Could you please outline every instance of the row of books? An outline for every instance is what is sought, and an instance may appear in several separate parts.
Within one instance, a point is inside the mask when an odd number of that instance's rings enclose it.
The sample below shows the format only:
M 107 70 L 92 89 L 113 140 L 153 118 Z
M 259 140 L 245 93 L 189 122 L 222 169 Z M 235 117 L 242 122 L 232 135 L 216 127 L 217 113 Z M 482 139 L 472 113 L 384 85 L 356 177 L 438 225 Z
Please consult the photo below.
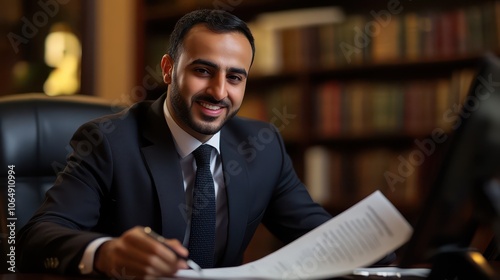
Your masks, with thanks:
M 346 153 L 323 146 L 314 146 L 307 149 L 305 153 L 305 177 L 304 182 L 314 201 L 329 207 L 341 209 L 365 197 L 378 189 L 396 205 L 414 206 L 419 203 L 422 194 L 421 189 L 422 165 L 425 158 L 416 161 L 411 155 L 413 150 L 401 152 L 382 148 L 376 149 L 366 149 L 356 153 Z
M 316 86 L 315 91 L 308 94 L 303 94 L 304 89 L 293 83 L 277 84 L 269 87 L 266 92 L 247 92 L 239 115 L 270 122 L 277 126 L 286 139 L 293 139 L 302 137 L 307 133 L 311 133 L 315 139 L 333 139 L 339 137 L 367 137 L 385 135 L 398 135 L 414 137 L 427 135 L 437 128 L 449 133 L 453 127 L 460 109 L 465 99 L 475 72 L 470 69 L 462 69 L 452 73 L 449 78 L 444 78 L 433 80 L 422 80 L 378 82 L 367 80 L 346 81 L 330 80 Z M 308 109 L 308 102 L 312 105 L 312 109 Z
M 304 23 L 287 26 L 282 24 L 282 17 L 276 15 L 274 23 L 273 17 L 268 15 L 265 21 L 257 20 L 249 24 L 255 37 L 257 49 L 253 71 L 262 75 L 307 69 L 326 69 L 364 63 L 387 63 L 397 61 L 412 61 L 424 59 L 440 59 L 462 55 L 475 54 L 487 50 L 500 50 L 500 1 L 488 1 L 483 3 L 442 11 L 403 12 L 399 14 L 391 14 L 387 11 L 372 11 L 366 14 L 355 14 L 333 18 L 332 13 L 326 14 L 323 21 L 318 15 L 308 19 L 309 12 L 305 11 L 303 16 L 296 16 L 296 21 Z
M 474 70 L 464 69 L 453 73 L 450 79 L 420 80 L 401 82 L 382 82 L 358 81 L 344 82 L 332 80 L 318 86 L 316 92 L 314 122 L 314 131 L 319 138 L 330 138 L 344 135 L 351 136 L 358 136 L 392 134 L 401 133 L 408 136 L 418 136 L 427 134 L 437 128 L 447 132 L 453 128 L 456 117 L 466 98 L 474 74 Z

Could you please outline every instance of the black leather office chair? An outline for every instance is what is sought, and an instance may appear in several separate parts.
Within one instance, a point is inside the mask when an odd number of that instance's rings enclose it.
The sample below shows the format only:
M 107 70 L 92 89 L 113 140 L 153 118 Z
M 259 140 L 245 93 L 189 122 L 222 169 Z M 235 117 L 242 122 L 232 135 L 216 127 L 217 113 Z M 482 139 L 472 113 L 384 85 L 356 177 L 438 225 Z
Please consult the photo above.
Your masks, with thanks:
M 0 97 L 0 215 L 2 256 L 0 260 L 6 257 L 5 251 L 9 249 L 12 244 L 8 244 L 9 236 L 14 234 L 7 225 L 14 222 L 16 232 L 26 223 L 43 201 L 45 193 L 51 186 L 55 180 L 57 172 L 64 168 L 66 157 L 71 150 L 69 140 L 78 127 L 85 122 L 100 116 L 118 112 L 124 106 L 114 106 L 96 97 L 79 95 L 80 96 L 67 96 L 51 97 L 38 93 L 30 93 Z M 14 177 L 9 180 L 8 176 L 9 170 L 15 171 Z M 9 206 L 14 207 L 13 212 L 9 212 Z M 6 264 L 3 260 L 1 267 Z M 14 185 L 9 186 L 9 182 Z M 9 187 L 11 192 L 9 196 Z

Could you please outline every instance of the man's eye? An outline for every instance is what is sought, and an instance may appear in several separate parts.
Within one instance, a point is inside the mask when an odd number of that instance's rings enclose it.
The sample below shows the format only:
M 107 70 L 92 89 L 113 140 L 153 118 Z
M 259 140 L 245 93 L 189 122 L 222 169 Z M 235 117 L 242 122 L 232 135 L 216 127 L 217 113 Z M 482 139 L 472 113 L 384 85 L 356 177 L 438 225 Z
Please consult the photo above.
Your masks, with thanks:
M 195 69 L 195 71 L 201 74 L 209 74 L 209 71 L 206 69 L 202 68 L 199 68 Z
M 242 81 L 242 78 L 240 76 L 234 75 L 229 75 L 228 78 L 229 80 L 237 82 L 236 81 L 240 82 L 238 81 Z

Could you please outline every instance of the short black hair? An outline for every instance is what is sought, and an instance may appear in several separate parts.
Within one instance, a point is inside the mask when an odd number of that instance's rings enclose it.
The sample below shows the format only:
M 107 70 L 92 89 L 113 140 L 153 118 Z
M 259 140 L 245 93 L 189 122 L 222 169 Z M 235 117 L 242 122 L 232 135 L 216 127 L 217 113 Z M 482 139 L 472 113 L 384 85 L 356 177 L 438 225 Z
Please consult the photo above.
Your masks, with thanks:
M 237 32 L 242 33 L 248 40 L 252 49 L 252 64 L 254 58 L 255 50 L 254 39 L 252 34 L 246 23 L 234 15 L 224 10 L 210 9 L 200 9 L 191 12 L 185 15 L 177 21 L 173 31 L 171 34 L 167 52 L 176 62 L 185 36 L 191 28 L 198 24 L 205 24 L 208 29 L 216 33 Z

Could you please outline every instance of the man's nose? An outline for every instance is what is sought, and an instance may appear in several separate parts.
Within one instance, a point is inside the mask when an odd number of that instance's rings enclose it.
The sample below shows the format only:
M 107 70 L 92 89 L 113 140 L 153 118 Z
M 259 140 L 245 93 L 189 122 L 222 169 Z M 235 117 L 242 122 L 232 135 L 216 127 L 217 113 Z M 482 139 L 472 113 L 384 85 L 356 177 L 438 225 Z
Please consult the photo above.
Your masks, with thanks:
M 226 84 L 226 80 L 225 75 L 220 74 L 216 74 L 210 81 L 210 84 L 208 89 L 208 93 L 214 97 L 218 101 L 222 100 L 227 97 Z

